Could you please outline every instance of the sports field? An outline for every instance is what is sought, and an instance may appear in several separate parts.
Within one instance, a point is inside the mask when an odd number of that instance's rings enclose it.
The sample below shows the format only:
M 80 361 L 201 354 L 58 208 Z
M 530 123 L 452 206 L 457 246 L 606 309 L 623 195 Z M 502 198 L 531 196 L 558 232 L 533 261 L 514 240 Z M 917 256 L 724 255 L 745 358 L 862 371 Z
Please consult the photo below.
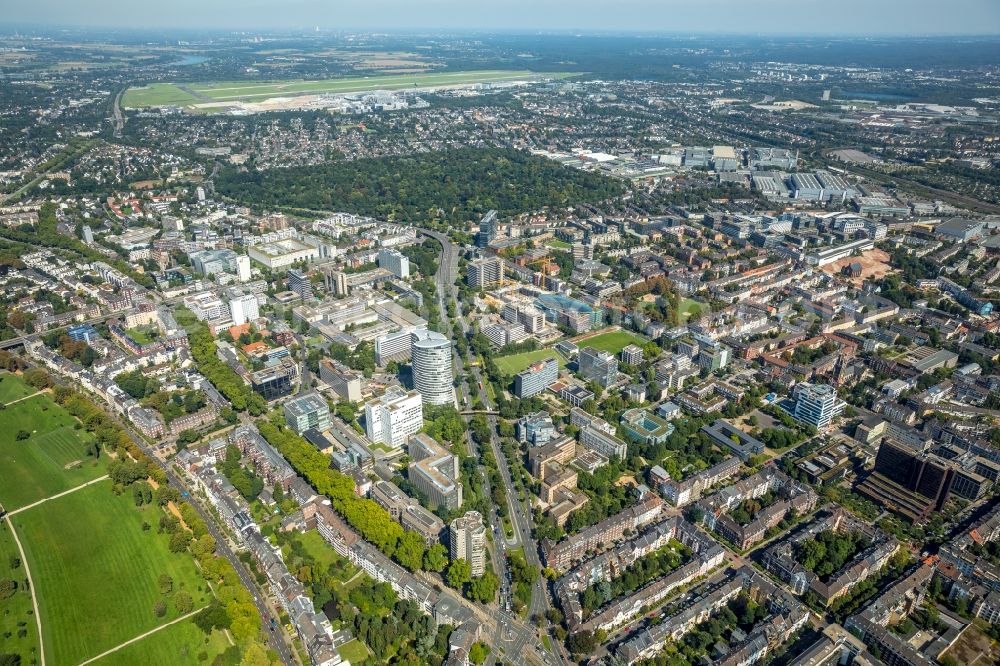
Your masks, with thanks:
M 188 83 L 160 83 L 130 89 L 122 96 L 122 105 L 128 108 L 138 108 L 167 105 L 186 106 L 215 102 L 248 101 L 261 101 L 269 98 L 308 94 L 341 93 L 418 88 L 427 88 L 480 83 L 494 83 L 545 78 L 564 78 L 576 74 L 553 72 L 537 73 L 525 70 L 479 70 L 475 71 L 452 71 L 402 74 L 387 76 L 353 77 L 319 80 L 230 81 Z
M 225 634 L 217 630 L 207 637 L 190 619 L 168 627 L 93 662 L 93 666 L 133 666 L 137 664 L 169 664 L 173 666 L 199 666 L 218 663 L 222 666 L 238 666 L 240 662 L 239 650 L 236 646 L 216 663 L 218 655 L 223 655 L 230 646 Z
M 108 479 L 11 516 L 30 565 L 38 599 L 46 659 L 48 666 L 73 666 L 180 616 L 173 603 L 173 594 L 161 594 L 158 580 L 163 573 L 173 578 L 172 593 L 183 589 L 192 595 L 195 609 L 203 607 L 210 600 L 205 585 L 188 553 L 170 554 L 167 534 L 157 534 L 156 526 L 162 510 L 154 504 L 139 510 L 134 506 L 131 494 L 114 495 Z M 166 600 L 167 612 L 161 619 L 154 614 L 154 607 L 159 600 Z M 148 532 L 141 529 L 144 521 L 153 526 Z
M 38 639 L 35 619 L 32 613 L 32 603 L 30 591 L 26 581 L 25 566 L 19 561 L 19 552 L 6 520 L 0 520 L 0 581 L 13 580 L 16 584 L 16 590 L 11 597 L 0 600 L 0 653 L 18 654 L 23 664 L 33 663 L 37 660 L 38 650 Z
M 547 358 L 556 358 L 558 362 L 560 369 L 564 367 L 565 361 L 560 354 L 551 349 L 542 349 L 496 358 L 494 361 L 501 373 L 507 376 L 512 376 L 523 370 L 532 364 Z
M 84 446 L 92 438 L 85 430 L 73 428 L 77 421 L 44 393 L 8 406 L 0 412 L 0 467 L 4 479 L 0 483 L 0 503 L 10 511 L 77 486 L 103 475 L 106 471 L 104 458 L 97 460 L 84 455 Z M 18 440 L 17 435 L 22 432 L 30 434 L 26 439 Z M 5 376 L 4 383 L 20 378 Z
M 614 354 L 619 353 L 622 349 L 630 344 L 635 344 L 641 347 L 646 344 L 647 340 L 639 335 L 621 330 L 603 333 L 587 338 L 578 338 L 573 340 L 581 349 L 585 347 L 592 347 L 600 351 L 605 351 Z

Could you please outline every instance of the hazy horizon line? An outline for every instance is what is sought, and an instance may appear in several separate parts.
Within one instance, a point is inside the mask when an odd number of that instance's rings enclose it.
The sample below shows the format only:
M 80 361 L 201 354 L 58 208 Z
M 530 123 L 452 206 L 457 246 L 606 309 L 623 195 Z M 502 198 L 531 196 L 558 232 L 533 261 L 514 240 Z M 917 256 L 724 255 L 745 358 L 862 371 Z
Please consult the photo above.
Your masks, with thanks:
M 30 30 L 59 32 L 74 31 L 108 34 L 125 33 L 152 34 L 165 37 L 171 33 L 226 36 L 248 34 L 294 37 L 314 35 L 342 35 L 353 34 L 414 36 L 437 35 L 487 35 L 540 36 L 551 35 L 589 37 L 636 37 L 685 38 L 710 37 L 779 38 L 875 39 L 988 38 L 1000 38 L 1000 28 L 995 32 L 816 32 L 796 30 L 755 31 L 703 30 L 676 31 L 631 29 L 557 28 L 532 29 L 511 27 L 507 28 L 458 27 L 382 28 L 360 26 L 331 28 L 311 26 L 275 28 L 271 26 L 213 27 L 171 26 L 98 26 L 89 24 L 34 22 L 6 22 L 0 19 L 0 31 Z

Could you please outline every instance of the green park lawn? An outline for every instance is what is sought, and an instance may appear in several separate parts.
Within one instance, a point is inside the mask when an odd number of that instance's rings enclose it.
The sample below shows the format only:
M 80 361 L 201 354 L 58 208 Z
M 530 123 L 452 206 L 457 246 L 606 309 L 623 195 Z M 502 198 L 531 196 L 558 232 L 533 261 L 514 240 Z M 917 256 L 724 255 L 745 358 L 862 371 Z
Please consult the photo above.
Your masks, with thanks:
M 84 429 L 75 429 L 76 419 L 60 407 L 47 394 L 41 394 L 8 406 L 0 411 L 0 467 L 3 471 L 3 478 L 0 484 L 0 502 L 9 511 L 51 496 L 101 476 L 105 473 L 105 461 L 85 457 L 84 446 L 92 438 Z M 19 431 L 31 433 L 27 439 L 17 440 Z M 8 382 L 12 379 L 8 375 L 3 382 Z
M 19 376 L 6 372 L 0 372 L 0 402 L 5 404 L 23 398 L 36 392 L 34 388 L 28 385 Z
M 682 321 L 682 323 L 685 322 L 693 316 L 697 316 L 702 312 L 704 305 L 690 298 L 682 298 L 679 307 L 679 315 Z
M 0 520 L 0 580 L 14 580 L 17 586 L 13 596 L 6 599 L 0 599 L 0 653 L 16 654 L 20 656 L 22 664 L 31 664 L 37 658 L 38 642 L 36 623 L 32 610 L 31 594 L 26 582 L 25 568 L 22 563 L 12 568 L 15 558 L 19 561 L 19 552 L 14 538 L 6 521 Z
M 12 517 L 26 554 L 38 596 L 47 664 L 51 666 L 73 666 L 178 617 L 171 594 L 161 594 L 158 579 L 164 573 L 173 579 L 173 592 L 183 589 L 192 595 L 196 610 L 209 603 L 209 593 L 189 553 L 169 553 L 167 534 L 156 534 L 161 509 L 153 504 L 140 509 L 134 506 L 131 494 L 114 495 L 109 479 L 29 509 Z M 153 606 L 162 599 L 166 601 L 167 611 L 163 618 L 156 617 Z M 148 532 L 141 529 L 144 521 L 153 526 Z
M 216 664 L 215 660 L 219 655 L 223 655 L 230 646 L 225 634 L 217 630 L 208 635 L 204 634 L 190 619 L 170 626 L 93 662 L 94 666 L 133 666 L 137 664 L 169 664 L 173 666 L 201 666 L 207 664 Z M 235 647 L 220 659 L 219 666 L 238 666 L 240 662 L 239 649 Z
M 620 330 L 601 334 L 585 339 L 573 341 L 581 348 L 589 347 L 615 354 L 619 353 L 622 349 L 630 344 L 635 344 L 641 347 L 646 344 L 647 340 L 639 335 L 625 331 Z
M 545 245 L 552 248 L 563 250 L 567 250 L 572 248 L 572 245 L 568 242 L 553 238 L 546 241 Z
M 551 349 L 542 349 L 496 358 L 494 360 L 500 372 L 507 376 L 512 376 L 523 370 L 532 364 L 547 358 L 556 358 L 558 362 L 560 369 L 565 366 L 565 361 L 560 354 Z
M 360 664 L 370 655 L 369 651 L 365 644 L 358 640 L 354 639 L 337 648 L 339 653 L 342 658 L 348 661 L 352 664 Z

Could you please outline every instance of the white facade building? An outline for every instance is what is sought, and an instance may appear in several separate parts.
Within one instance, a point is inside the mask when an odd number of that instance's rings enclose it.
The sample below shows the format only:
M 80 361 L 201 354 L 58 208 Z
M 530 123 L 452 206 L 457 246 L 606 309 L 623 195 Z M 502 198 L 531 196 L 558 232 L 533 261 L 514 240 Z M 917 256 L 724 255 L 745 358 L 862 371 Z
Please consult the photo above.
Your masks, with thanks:
M 424 403 L 433 405 L 455 404 L 452 363 L 452 343 L 447 337 L 434 331 L 421 329 L 413 332 L 411 344 L 412 368 L 415 386 L 421 395 Z
M 423 426 L 423 416 L 421 395 L 416 391 L 407 392 L 397 387 L 389 389 L 382 397 L 370 401 L 365 405 L 366 435 L 372 442 L 385 444 L 393 448 L 402 448 L 406 443 L 409 436 L 420 431 Z

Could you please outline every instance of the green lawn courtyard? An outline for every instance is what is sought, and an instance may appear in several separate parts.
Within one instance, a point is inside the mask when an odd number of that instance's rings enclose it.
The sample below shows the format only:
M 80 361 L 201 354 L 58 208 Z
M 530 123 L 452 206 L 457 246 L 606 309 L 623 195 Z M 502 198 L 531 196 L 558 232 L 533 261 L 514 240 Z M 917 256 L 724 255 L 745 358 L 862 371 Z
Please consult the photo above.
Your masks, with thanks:
M 0 467 L 3 471 L 3 481 L 0 485 L 0 503 L 10 511 L 80 485 L 105 474 L 105 461 L 85 456 L 84 447 L 91 437 L 85 430 L 75 428 L 78 422 L 46 394 L 39 394 L 6 407 L 0 411 Z M 4 383 L 20 379 L 6 374 Z M 26 438 L 18 439 L 19 435 L 27 434 Z
M 153 504 L 137 510 L 129 493 L 113 495 L 110 480 L 104 480 L 11 516 L 25 552 L 37 593 L 47 665 L 52 666 L 74 666 L 180 616 L 172 600 L 176 591 L 185 590 L 192 596 L 196 610 L 207 604 L 211 595 L 188 553 L 173 554 L 167 549 L 168 535 L 156 533 L 161 509 Z M 172 592 L 162 593 L 158 581 L 163 573 L 172 579 Z M 163 618 L 154 615 L 154 606 L 163 599 L 168 607 Z M 144 521 L 152 526 L 147 532 L 141 529 Z
M 354 639 L 337 648 L 338 652 L 343 659 L 348 661 L 352 664 L 360 664 L 368 657 L 370 653 L 366 645 L 357 639 Z
M 558 353 L 551 349 L 546 348 L 497 358 L 493 359 L 502 374 L 512 376 L 523 370 L 532 364 L 547 358 L 554 358 L 558 361 L 560 369 L 565 366 L 565 359 Z

